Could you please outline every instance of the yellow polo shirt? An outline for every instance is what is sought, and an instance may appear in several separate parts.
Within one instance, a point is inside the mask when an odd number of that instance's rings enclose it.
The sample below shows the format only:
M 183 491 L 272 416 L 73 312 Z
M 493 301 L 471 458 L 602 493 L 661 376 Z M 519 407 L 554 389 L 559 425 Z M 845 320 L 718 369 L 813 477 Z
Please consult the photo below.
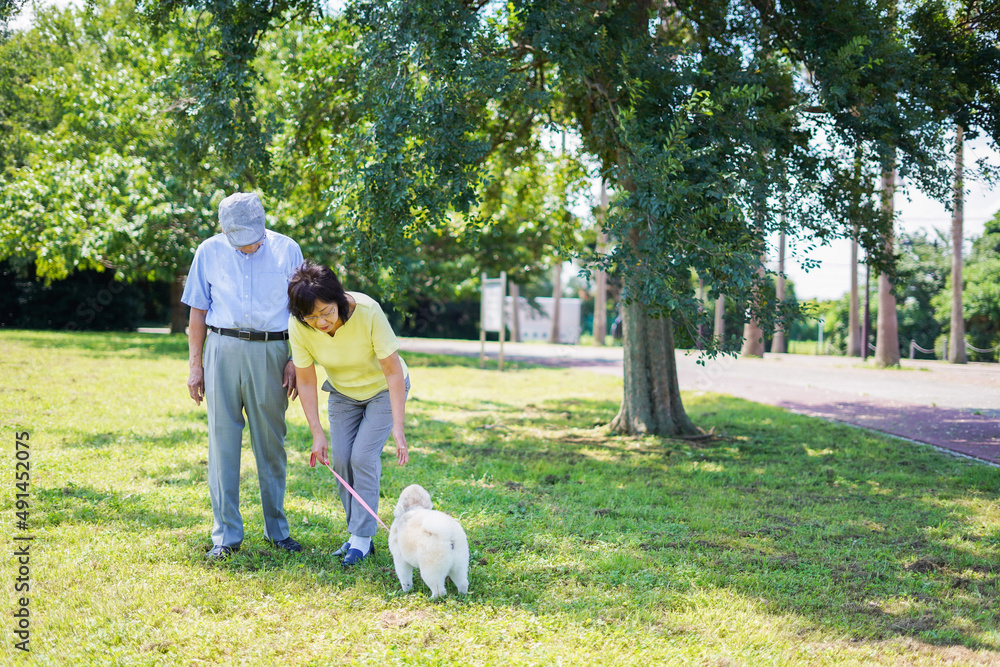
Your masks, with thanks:
M 318 363 L 324 368 L 331 383 L 338 392 L 356 400 L 366 400 L 388 388 L 379 360 L 388 357 L 399 348 L 398 340 L 379 304 L 367 295 L 356 292 L 348 292 L 356 304 L 354 312 L 345 324 L 341 326 L 333 336 L 306 325 L 292 315 L 289 319 L 290 344 L 295 367 L 306 368 Z M 404 375 L 408 377 L 407 365 L 401 359 Z

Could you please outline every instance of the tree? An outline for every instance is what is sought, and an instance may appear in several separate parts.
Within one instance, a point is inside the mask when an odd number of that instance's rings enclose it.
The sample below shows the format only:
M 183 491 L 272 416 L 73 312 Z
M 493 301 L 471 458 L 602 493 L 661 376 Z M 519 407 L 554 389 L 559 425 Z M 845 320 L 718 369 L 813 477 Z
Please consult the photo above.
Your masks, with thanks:
M 900 365 L 900 347 L 898 337 L 897 303 L 893 285 L 889 273 L 883 270 L 879 273 L 877 292 L 878 307 L 876 345 L 874 358 L 876 366 L 889 367 Z M 897 176 L 896 170 L 887 166 L 883 167 L 882 186 L 883 215 L 891 222 L 896 217 L 894 204 Z M 892 256 L 894 250 L 894 236 L 891 230 L 884 235 L 885 253 Z
M 599 268 L 595 273 L 593 334 L 595 346 L 605 346 L 607 327 L 607 273 Z M 608 198 L 606 184 L 602 178 L 601 185 L 600 203 L 596 211 L 600 228 L 603 228 L 608 208 Z M 598 228 L 595 243 L 595 254 L 602 255 L 607 254 L 607 239 L 602 230 Z
M 25 3 L 25 0 L 0 0 L 0 25 L 4 30 L 8 21 L 15 16 L 16 16 Z
M 862 349 L 862 345 L 867 346 L 867 341 L 862 341 L 862 329 L 859 319 L 860 312 L 858 292 L 858 251 L 859 247 L 858 236 L 861 226 L 861 207 L 862 193 L 855 191 L 852 196 L 849 217 L 856 221 L 850 237 L 851 243 L 850 272 L 851 272 L 849 298 L 849 314 L 846 355 L 854 357 L 863 356 L 867 357 L 867 351 Z M 863 151 L 857 150 L 854 165 L 854 182 L 860 182 L 863 165 Z
M 942 329 L 937 317 L 938 303 L 949 273 L 949 244 L 947 238 L 938 232 L 930 235 L 924 232 L 901 234 L 897 241 L 898 253 L 894 279 L 899 286 L 897 296 L 897 320 L 898 324 L 897 347 L 908 351 L 911 339 L 923 348 L 932 349 Z M 850 345 L 852 299 L 849 294 L 829 308 L 827 327 L 831 344 L 846 353 Z M 879 307 L 877 303 L 873 306 L 877 317 Z
M 786 243 L 785 232 L 781 231 L 779 239 L 779 264 L 778 273 L 776 277 L 777 282 L 776 299 L 779 303 L 785 301 L 786 297 L 785 256 L 785 249 Z M 787 345 L 785 337 L 785 327 L 781 326 L 775 330 L 772 342 L 772 352 L 777 353 L 787 353 Z
M 964 296 L 963 321 L 969 323 L 966 330 L 970 344 L 980 349 L 996 348 L 1000 343 L 1000 213 L 986 223 L 984 234 L 974 241 L 962 275 L 964 281 L 963 292 Z M 938 320 L 949 335 L 949 348 L 962 344 L 948 328 L 951 320 L 951 310 L 953 287 L 951 283 L 953 277 L 949 274 L 945 289 L 933 299 Z M 979 360 L 996 360 L 995 354 L 976 355 Z
M 849 311 L 848 336 L 846 352 L 847 356 L 857 357 L 862 355 L 861 327 L 859 320 L 858 273 L 858 244 L 856 240 L 851 238 L 851 257 L 850 262 L 851 272 L 849 296 Z
M 440 234 L 474 210 L 491 156 L 529 151 L 536 126 L 572 127 L 618 195 L 605 224 L 615 246 L 597 263 L 622 279 L 625 323 L 625 393 L 614 427 L 627 433 L 687 434 L 695 431 L 681 404 L 674 361 L 674 326 L 694 334 L 710 317 L 691 287 L 692 271 L 706 280 L 713 300 L 724 294 L 767 333 L 787 314 L 773 299 L 758 298 L 768 277 L 759 273 L 767 233 L 779 228 L 776 202 L 781 192 L 798 208 L 788 211 L 797 233 L 822 242 L 853 230 L 829 204 L 843 197 L 837 181 L 842 161 L 825 150 L 800 115 L 812 100 L 831 118 L 827 128 L 844 146 L 867 142 L 900 151 L 904 168 L 935 164 L 936 135 L 927 128 L 923 106 L 901 104 L 893 92 L 906 88 L 917 63 L 887 28 L 883 7 L 877 3 L 824 3 L 820 7 L 751 2 L 679 2 L 669 6 L 648 1 L 487 3 L 411 0 L 351 3 L 347 21 L 357 28 L 355 94 L 335 141 L 344 160 L 331 189 L 333 207 L 344 212 L 345 232 L 358 270 L 380 278 L 389 289 L 407 283 L 404 249 L 426 234 Z M 317 12 L 312 0 L 273 3 L 254 0 L 237 4 L 223 1 L 209 6 L 203 41 L 214 53 L 197 80 L 232 82 L 228 99 L 197 85 L 190 89 L 201 104 L 200 126 L 229 161 L 233 173 L 263 173 L 269 162 L 259 157 L 262 135 L 234 142 L 232 126 L 213 131 L 213 123 L 232 123 L 244 134 L 256 130 L 246 119 L 256 103 L 239 81 L 255 80 L 260 36 L 297 13 Z M 889 268 L 892 257 L 875 241 L 889 222 L 873 217 L 859 235 L 870 257 Z M 149 4 L 146 14 L 160 23 L 183 15 L 187 0 L 168 0 Z M 804 63 L 816 86 L 806 94 L 796 85 L 795 72 Z M 709 350 L 738 350 L 739 339 Z
M 956 125 L 955 162 L 955 192 L 952 222 L 952 299 L 950 324 L 955 343 L 948 349 L 948 362 L 962 364 L 968 362 L 964 343 L 965 337 L 965 330 L 963 310 L 962 288 L 964 207 L 964 132 L 962 125 Z
M 949 255 L 950 249 L 947 236 L 937 231 L 931 235 L 921 232 L 900 235 L 899 239 L 900 253 L 897 264 L 897 280 L 901 287 L 899 296 L 898 315 L 899 328 L 898 333 L 900 349 L 908 350 L 910 341 L 914 341 L 923 348 L 931 349 L 943 329 L 937 319 L 933 302 L 945 289 L 950 269 Z
M 0 258 L 31 256 L 39 278 L 60 279 L 77 270 L 112 271 L 119 280 L 163 280 L 173 282 L 172 329 L 183 331 L 184 320 L 179 301 L 182 282 L 197 242 L 216 231 L 214 208 L 226 183 L 214 174 L 211 156 L 193 148 L 189 137 L 175 127 L 176 109 L 165 92 L 150 85 L 167 70 L 167 54 L 179 52 L 175 35 L 164 35 L 155 41 L 141 25 L 130 2 L 97 2 L 82 10 L 39 10 L 34 29 L 14 35 L 0 45 L 6 84 L 0 90 L 5 140 L 1 140 Z
M 963 233 L 964 169 L 963 150 L 966 134 L 973 138 L 982 129 L 995 143 L 1000 136 L 1000 92 L 995 74 L 1000 66 L 1000 50 L 997 46 L 1000 19 L 993 4 L 976 0 L 948 3 L 943 0 L 933 0 L 921 4 L 911 17 L 917 52 L 928 60 L 931 77 L 947 75 L 954 85 L 930 88 L 937 93 L 936 104 L 944 116 L 954 122 L 955 134 L 952 239 L 952 297 L 950 329 L 954 340 L 965 340 L 965 323 L 963 317 Z M 965 345 L 957 344 L 949 347 L 948 360 L 952 363 L 966 363 Z

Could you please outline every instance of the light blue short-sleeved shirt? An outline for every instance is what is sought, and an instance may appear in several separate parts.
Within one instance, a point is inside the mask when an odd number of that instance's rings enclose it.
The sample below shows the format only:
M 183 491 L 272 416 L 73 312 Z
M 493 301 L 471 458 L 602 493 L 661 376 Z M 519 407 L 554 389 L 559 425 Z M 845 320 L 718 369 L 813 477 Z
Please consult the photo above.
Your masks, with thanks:
M 224 234 L 219 234 L 206 240 L 198 247 L 186 281 L 181 301 L 191 307 L 207 311 L 206 324 L 220 328 L 244 329 L 274 332 L 286 330 L 289 316 L 287 290 L 289 279 L 303 262 L 303 255 L 297 243 L 284 235 L 268 230 L 261 246 L 252 254 L 246 254 L 231 246 Z

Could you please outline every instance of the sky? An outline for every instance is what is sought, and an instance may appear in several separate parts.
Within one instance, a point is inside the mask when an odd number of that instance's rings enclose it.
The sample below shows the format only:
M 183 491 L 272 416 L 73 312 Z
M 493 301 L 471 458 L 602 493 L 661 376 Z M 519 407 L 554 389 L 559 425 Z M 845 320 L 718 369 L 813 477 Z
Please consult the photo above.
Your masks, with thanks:
M 793 248 L 786 249 L 786 274 L 794 282 L 796 295 L 800 301 L 811 299 L 827 300 L 840 298 L 850 288 L 850 242 L 843 240 L 812 250 L 809 257 L 821 261 L 820 266 L 807 272 L 792 258 Z M 930 199 L 903 184 L 896 196 L 897 222 L 895 231 L 909 233 L 924 230 L 932 235 L 934 229 L 941 230 L 950 238 L 951 216 L 943 204 Z M 1000 188 L 994 189 L 981 182 L 966 182 L 967 192 L 964 215 L 964 236 L 966 241 L 983 233 L 985 223 L 1000 210 Z M 992 164 L 1000 164 L 1000 155 L 991 149 L 985 140 L 966 142 L 965 163 L 970 166 L 979 158 L 989 159 Z M 32 10 L 30 0 L 18 17 L 9 22 L 12 29 L 25 29 L 29 27 Z M 65 6 L 72 0 L 38 0 L 43 3 Z M 770 262 L 770 268 L 777 269 L 777 259 Z M 863 285 L 863 268 L 859 279 Z M 335 5 L 340 0 L 332 0 Z M 771 243 L 776 247 L 776 239 Z
M 13 19 L 8 24 L 12 30 L 22 30 L 27 29 L 30 25 L 30 21 L 33 14 L 32 0 L 28 0 L 22 8 L 20 13 Z M 46 4 L 53 4 L 59 6 L 66 6 L 70 2 L 67 0 L 52 0 L 43 3 Z

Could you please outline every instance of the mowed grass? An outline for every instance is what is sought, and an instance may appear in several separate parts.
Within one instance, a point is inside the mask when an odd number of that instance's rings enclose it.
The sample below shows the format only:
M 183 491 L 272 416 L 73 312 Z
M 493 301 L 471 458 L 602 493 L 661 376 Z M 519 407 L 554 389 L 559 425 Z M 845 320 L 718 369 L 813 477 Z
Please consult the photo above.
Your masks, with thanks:
M 721 437 L 698 442 L 613 436 L 605 429 L 620 403 L 621 379 L 584 371 L 520 367 L 512 371 L 479 370 L 477 360 L 406 354 L 413 385 L 406 416 L 412 463 L 400 469 L 388 450 L 384 456 L 382 518 L 389 524 L 396 495 L 414 481 L 429 489 L 438 507 L 462 521 L 471 546 L 470 594 L 433 601 L 419 577 L 411 594 L 401 594 L 382 531 L 374 560 L 346 573 L 330 554 L 347 535 L 331 472 L 307 467 L 310 439 L 297 401 L 289 406 L 287 515 L 304 554 L 278 553 L 263 540 L 255 467 L 247 442 L 240 501 L 248 536 L 241 553 L 222 565 L 205 562 L 212 519 L 206 484 L 206 415 L 186 396 L 186 339 L 177 336 L 1 332 L 0 397 L 4 447 L 2 520 L 10 535 L 31 534 L 31 654 L 14 650 L 15 558 L 4 558 L 5 615 L 2 664 L 73 665 L 1000 665 L 1000 470 L 904 442 L 719 395 L 687 394 L 684 402 L 697 423 Z M 29 430 L 32 469 L 29 531 L 14 530 L 14 433 Z

